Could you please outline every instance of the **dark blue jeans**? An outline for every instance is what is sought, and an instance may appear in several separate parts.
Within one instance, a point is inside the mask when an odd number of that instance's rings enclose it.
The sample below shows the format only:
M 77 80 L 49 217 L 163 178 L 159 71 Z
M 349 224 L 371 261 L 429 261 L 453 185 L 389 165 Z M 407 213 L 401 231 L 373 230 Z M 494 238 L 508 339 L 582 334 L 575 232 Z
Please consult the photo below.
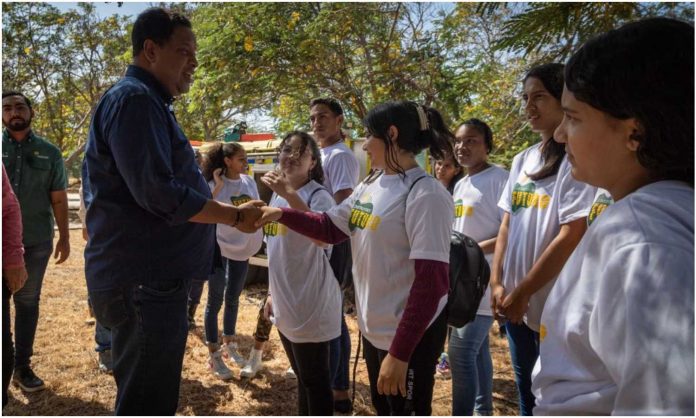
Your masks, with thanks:
M 112 331 L 112 357 L 114 364 L 113 373 L 117 386 L 115 415 L 175 415 L 178 403 L 182 365 L 188 333 L 187 302 L 190 280 L 160 280 L 150 282 L 146 285 L 127 285 L 122 288 L 89 292 L 96 319 Z
M 533 415 L 532 411 L 535 405 L 535 398 L 531 390 L 531 377 L 534 366 L 539 356 L 539 334 L 528 327 L 524 323 L 517 325 L 507 322 L 505 325 L 511 356 L 512 363 L 519 395 L 520 415 L 527 416 Z
M 39 317 L 39 303 L 43 279 L 53 248 L 52 240 L 39 244 L 25 247 L 24 259 L 28 277 L 24 286 L 12 296 L 15 307 L 15 368 L 29 366 L 31 357 L 33 353 L 33 345 Z
M 236 334 L 236 323 L 238 314 L 239 302 L 239 298 L 244 286 L 248 269 L 248 260 L 242 261 L 231 260 L 223 257 L 223 265 L 225 266 L 224 275 L 217 273 L 210 276 L 208 287 L 208 299 L 205 312 L 204 322 L 206 342 L 214 344 L 218 343 L 218 314 L 222 306 L 224 297 L 223 326 L 223 335 L 228 336 L 232 336 Z
M 349 331 L 346 324 L 344 314 L 341 317 L 341 335 L 335 339 L 330 341 L 330 367 L 332 379 L 332 389 L 337 390 L 349 390 L 349 384 L 350 361 L 351 347 L 351 343 Z

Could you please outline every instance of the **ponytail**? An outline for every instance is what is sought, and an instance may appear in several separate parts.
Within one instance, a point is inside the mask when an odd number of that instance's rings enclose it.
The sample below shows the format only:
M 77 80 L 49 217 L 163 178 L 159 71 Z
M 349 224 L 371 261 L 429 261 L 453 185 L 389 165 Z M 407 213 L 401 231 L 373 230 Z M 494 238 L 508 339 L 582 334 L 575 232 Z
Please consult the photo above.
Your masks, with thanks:
M 440 113 L 434 108 L 426 107 L 410 101 L 402 101 L 398 102 L 387 102 L 378 105 L 370 111 L 364 119 L 363 123 L 368 132 L 375 137 L 381 139 L 385 142 L 385 163 L 388 168 L 404 176 L 405 172 L 399 165 L 396 152 L 389 135 L 389 126 L 395 126 L 399 133 L 396 141 L 399 148 L 417 155 L 424 149 L 428 149 L 435 159 L 442 159 L 448 153 L 453 154 L 452 144 L 455 137 L 446 126 Z

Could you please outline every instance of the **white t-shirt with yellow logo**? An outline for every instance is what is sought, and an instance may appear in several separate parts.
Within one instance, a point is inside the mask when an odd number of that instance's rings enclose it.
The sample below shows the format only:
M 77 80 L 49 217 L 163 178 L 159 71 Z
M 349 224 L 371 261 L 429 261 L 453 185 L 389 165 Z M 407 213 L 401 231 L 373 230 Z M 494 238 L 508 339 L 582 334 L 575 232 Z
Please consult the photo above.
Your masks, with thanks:
M 495 165 L 490 167 L 472 176 L 467 176 L 461 179 L 455 186 L 453 196 L 455 207 L 455 215 L 453 229 L 466 235 L 479 242 L 495 237 L 498 233 L 502 217 L 502 211 L 497 205 L 509 176 L 509 172 Z M 481 301 L 477 314 L 481 315 L 492 316 L 490 305 L 490 287 L 487 287 L 486 292 Z M 486 260 L 491 264 L 493 253 L 485 254 Z
M 538 172 L 543 165 L 539 143 L 523 151 L 514 157 L 508 181 L 498 204 L 505 211 L 510 213 L 507 246 L 503 264 L 503 284 L 507 293 L 511 292 L 527 274 L 551 242 L 558 234 L 561 226 L 588 215 L 596 193 L 596 188 L 577 181 L 571 176 L 571 167 L 565 155 L 557 174 L 537 181 L 531 180 L 527 175 Z M 527 326 L 538 332 L 541 313 L 547 296 L 554 283 L 555 278 L 531 296 L 525 320 Z
M 587 223 L 588 227 L 593 224 L 599 215 L 610 205 L 614 203 L 613 199 L 610 194 L 607 190 L 601 188 L 597 188 L 597 190 L 594 201 L 590 210 L 590 212 L 587 218 Z
M 382 175 L 370 184 L 360 183 L 349 198 L 327 212 L 334 224 L 351 238 L 355 295 L 359 328 L 365 337 L 376 347 L 383 350 L 388 350 L 395 335 L 398 324 L 403 314 L 411 287 L 415 277 L 415 259 L 432 260 L 449 263 L 450 239 L 454 210 L 452 197 L 438 181 L 429 176 L 418 181 L 409 194 L 409 189 L 414 180 L 427 174 L 419 167 L 407 170 L 405 179 L 399 175 Z M 446 294 L 440 301 L 438 308 L 430 323 L 440 314 L 447 301 Z
M 264 227 L 266 237 L 269 266 L 269 291 L 272 296 L 273 310 L 274 315 L 271 319 L 281 333 L 293 343 L 324 342 L 339 337 L 342 311 L 340 288 L 331 268 L 326 252 L 306 237 L 275 221 Z M 312 196 L 308 205 L 313 212 L 323 212 L 335 205 L 333 197 L 315 181 L 310 181 L 296 192 L 305 203 Z M 290 207 L 285 199 L 274 194 L 269 204 L 272 207 Z M 322 189 L 313 193 L 318 188 Z
M 229 259 L 237 261 L 243 261 L 247 260 L 258 252 L 262 244 L 263 234 L 260 230 L 251 234 L 244 233 L 231 226 L 223 224 L 218 224 L 216 228 L 216 234 L 218 243 L 222 256 Z M 259 194 L 255 183 L 252 177 L 242 174 L 238 180 L 233 180 L 223 177 L 224 184 L 223 187 L 215 199 L 217 201 L 238 206 L 251 200 L 259 199 Z M 208 186 L 213 190 L 215 182 L 211 181 Z
M 694 190 L 684 183 L 673 181 L 662 181 L 645 186 L 606 208 L 588 230 L 560 273 L 543 310 L 540 355 L 534 369 L 532 389 L 536 397 L 535 415 L 694 415 Z

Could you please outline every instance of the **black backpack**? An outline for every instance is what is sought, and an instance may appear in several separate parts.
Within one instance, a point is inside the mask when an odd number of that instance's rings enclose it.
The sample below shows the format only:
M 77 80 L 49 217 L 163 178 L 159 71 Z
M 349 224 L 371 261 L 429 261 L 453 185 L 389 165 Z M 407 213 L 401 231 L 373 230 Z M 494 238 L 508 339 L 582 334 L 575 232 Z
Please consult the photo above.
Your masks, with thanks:
M 488 285 L 490 277 L 490 267 L 479 245 L 471 238 L 457 231 L 452 231 L 451 238 L 449 273 L 449 289 L 448 300 L 446 308 L 449 326 L 459 328 L 474 320 L 478 310 L 479 305 Z M 410 187 L 408 194 L 419 180 L 429 176 L 422 176 L 414 181 Z

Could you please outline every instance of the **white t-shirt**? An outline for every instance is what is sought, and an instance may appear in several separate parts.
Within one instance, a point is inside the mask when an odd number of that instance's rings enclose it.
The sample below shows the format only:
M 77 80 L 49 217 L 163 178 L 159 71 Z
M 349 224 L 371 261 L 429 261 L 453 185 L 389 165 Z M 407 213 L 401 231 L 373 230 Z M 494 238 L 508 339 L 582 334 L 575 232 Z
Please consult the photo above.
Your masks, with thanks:
M 382 175 L 370 184 L 361 183 L 347 199 L 327 212 L 334 224 L 350 237 L 353 257 L 353 273 L 358 324 L 363 335 L 376 347 L 383 350 L 388 350 L 395 335 L 398 324 L 402 317 L 415 275 L 415 259 L 424 259 L 449 263 L 450 239 L 454 210 L 452 197 L 437 180 L 429 176 L 418 181 L 409 194 L 409 189 L 414 180 L 427 174 L 419 167 L 407 170 L 405 178 L 399 175 Z M 440 300 L 438 308 L 430 323 L 435 320 L 445 306 L 448 299 L 446 295 Z
M 502 210 L 498 208 L 497 204 L 501 196 L 509 175 L 508 171 L 494 165 L 472 176 L 466 176 L 456 183 L 454 189 L 453 196 L 455 208 L 455 215 L 453 229 L 466 235 L 479 242 L 492 238 L 497 236 L 502 219 Z M 490 287 L 487 287 L 486 292 L 481 300 L 477 315 L 493 316 L 490 305 Z M 491 264 L 493 253 L 485 254 L 486 260 Z
M 612 198 L 610 193 L 606 190 L 598 187 L 595 196 L 595 198 L 587 218 L 587 223 L 588 227 L 592 225 L 598 216 L 610 205 L 614 202 Z
M 277 222 L 271 222 L 264 227 L 269 261 L 269 291 L 272 296 L 273 314 L 271 320 L 282 334 L 294 343 L 321 342 L 332 340 L 340 335 L 342 304 L 339 284 L 334 275 L 325 251 L 306 237 Z M 308 205 L 312 211 L 323 212 L 335 205 L 333 197 L 315 181 L 310 181 L 296 192 L 305 203 L 312 197 Z M 289 207 L 287 200 L 274 194 L 269 205 L 273 207 Z
M 535 415 L 694 415 L 694 190 L 682 182 L 664 181 L 645 186 L 608 207 L 587 232 L 566 264 L 548 298 L 542 317 L 540 355 L 533 372 L 533 391 L 536 397 Z
M 561 226 L 588 215 L 596 192 L 596 188 L 577 181 L 571 176 L 571 167 L 565 155 L 557 174 L 538 181 L 531 180 L 527 174 L 537 173 L 543 165 L 539 143 L 523 151 L 514 157 L 509 178 L 498 206 L 510 214 L 507 245 L 503 266 L 503 285 L 507 293 L 511 292 L 532 268 L 534 264 L 559 232 Z M 525 319 L 527 326 L 538 332 L 541 313 L 547 296 L 554 283 L 555 278 L 531 296 Z
M 235 228 L 225 224 L 217 224 L 216 235 L 222 256 L 229 259 L 237 261 L 245 261 L 258 252 L 262 244 L 263 234 L 260 230 L 250 234 L 244 233 Z M 259 194 L 253 178 L 247 175 L 242 174 L 238 180 L 233 180 L 223 176 L 224 185 L 214 200 L 221 202 L 238 206 L 251 200 L 259 199 Z M 213 190 L 215 185 L 214 181 L 210 181 L 208 186 Z
M 337 143 L 320 149 L 321 157 L 325 178 L 323 185 L 332 195 L 341 190 L 350 189 L 354 189 L 358 183 L 359 173 L 359 163 L 353 153 L 343 141 Z

